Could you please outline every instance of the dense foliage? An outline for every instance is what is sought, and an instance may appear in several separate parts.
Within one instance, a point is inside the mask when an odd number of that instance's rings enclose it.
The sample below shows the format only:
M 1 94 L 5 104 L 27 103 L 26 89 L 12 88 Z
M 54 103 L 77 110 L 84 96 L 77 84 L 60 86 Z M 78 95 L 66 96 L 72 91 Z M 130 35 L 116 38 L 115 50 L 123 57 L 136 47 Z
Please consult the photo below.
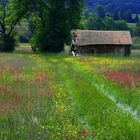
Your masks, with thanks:
M 16 26 L 25 15 L 28 20 L 29 18 L 32 23 L 33 27 L 29 28 L 34 30 L 33 31 L 32 46 L 33 50 L 37 50 L 37 49 L 44 52 L 58 52 L 62 51 L 64 47 L 64 43 L 66 43 L 68 39 L 70 32 L 70 30 L 74 28 L 78 28 L 81 16 L 81 12 L 82 0 L 43 0 L 45 1 L 39 0 L 1 0 L 0 3 L 0 41 L 1 51 L 13 51 L 15 46 L 14 34 L 14 30 Z M 25 38 L 21 39 L 22 40 Z
M 114 21 L 114 19 L 110 17 L 105 17 L 104 19 L 98 18 L 100 17 L 96 17 L 92 18 L 94 17 L 89 17 L 87 20 L 86 25 L 87 29 L 92 30 L 129 30 L 129 28 L 127 24 L 124 20 L 120 20 Z
M 137 23 L 136 26 L 135 32 L 137 36 L 140 36 L 140 23 Z
M 35 25 L 36 23 L 35 33 L 32 39 L 32 46 L 33 50 L 36 50 L 37 49 L 44 52 L 59 52 L 63 50 L 64 48 L 64 43 L 66 43 L 67 39 L 69 36 L 70 30 L 74 28 L 78 28 L 80 20 L 81 4 L 81 0 L 80 1 L 78 0 L 51 0 L 49 1 L 42 1 L 32 2 L 31 5 L 33 7 L 31 11 L 35 18 Z
M 13 51 L 15 46 L 14 30 L 16 26 L 22 18 L 24 16 L 25 12 L 21 6 L 21 3 L 19 3 L 15 0 L 0 0 L 0 51 L 9 52 Z
M 134 13 L 132 14 L 140 13 L 140 7 L 139 9 L 140 5 L 140 1 L 138 0 L 85 0 L 85 1 L 87 5 L 89 10 L 91 11 L 93 10 L 93 6 L 97 3 L 102 4 L 100 5 L 105 5 L 105 6 L 109 11 L 110 12 L 114 12 L 116 10 L 122 11 L 126 11 L 126 9 L 130 10 Z
M 131 23 L 132 22 L 137 22 L 138 20 L 138 14 L 140 14 L 140 8 L 139 10 L 140 4 L 139 0 L 110 0 L 85 0 L 86 4 L 88 8 L 87 8 L 89 12 L 94 12 L 99 11 L 98 14 L 99 16 L 108 15 L 112 16 L 115 20 L 122 19 L 126 20 L 126 21 Z M 97 9 L 97 4 L 98 5 L 101 5 L 99 6 L 98 7 Z

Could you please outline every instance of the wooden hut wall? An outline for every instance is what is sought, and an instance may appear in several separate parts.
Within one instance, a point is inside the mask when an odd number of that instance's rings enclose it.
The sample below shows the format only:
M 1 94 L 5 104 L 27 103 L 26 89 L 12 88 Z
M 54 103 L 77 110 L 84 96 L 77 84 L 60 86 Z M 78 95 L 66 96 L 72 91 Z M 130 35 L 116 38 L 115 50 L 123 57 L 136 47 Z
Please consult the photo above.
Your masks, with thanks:
M 93 54 L 108 53 L 112 53 L 123 56 L 129 56 L 131 52 L 131 47 L 130 45 L 126 46 L 128 45 L 124 46 L 126 45 L 94 45 L 90 46 L 86 46 L 78 47 L 78 49 L 79 53 L 86 54 Z

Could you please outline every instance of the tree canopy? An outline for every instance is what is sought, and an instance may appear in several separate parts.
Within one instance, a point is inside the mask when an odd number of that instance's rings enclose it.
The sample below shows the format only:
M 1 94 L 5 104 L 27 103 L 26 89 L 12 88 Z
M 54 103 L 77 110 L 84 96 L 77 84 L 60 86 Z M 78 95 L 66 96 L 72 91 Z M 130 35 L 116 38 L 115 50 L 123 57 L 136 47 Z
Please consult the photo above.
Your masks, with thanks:
M 4 44 L 10 41 L 5 40 L 5 37 L 14 41 L 14 32 L 13 32 L 16 26 L 25 15 L 34 25 L 34 35 L 31 42 L 32 42 L 32 48 L 35 50 L 39 49 L 37 50 L 48 52 L 59 52 L 63 50 L 64 46 L 64 44 L 69 36 L 70 30 L 74 28 L 78 28 L 80 22 L 81 16 L 81 12 L 82 0 L 0 0 L 0 38 L 1 36 L 0 42 L 0 47 L 2 48 L 1 46 L 8 46 Z M 13 45 L 14 47 L 14 42 Z
M 114 21 L 114 19 L 110 17 L 106 17 L 103 19 L 102 19 L 98 17 L 90 17 L 89 19 L 88 17 L 87 24 L 87 28 L 90 30 L 129 30 L 129 28 L 126 22 L 127 21 L 121 20 Z
M 28 5 L 30 5 L 29 12 L 31 13 L 30 17 L 31 16 L 36 26 L 35 31 L 35 33 L 31 41 L 33 50 L 37 50 L 48 52 L 59 52 L 63 50 L 64 48 L 64 44 L 66 41 L 71 29 L 76 28 L 79 26 L 81 15 L 81 8 L 82 0 L 43 0 L 45 1 L 37 0 L 31 0 Z
M 20 21 L 25 14 L 26 13 L 24 9 L 23 9 L 21 5 L 22 5 L 22 3 L 18 3 L 18 1 L 16 0 L 0 0 L 0 51 L 4 51 L 8 52 L 9 51 L 13 51 L 15 46 L 14 31 L 14 30 L 16 26 Z
M 91 13 L 94 12 L 96 16 L 97 16 L 101 18 L 105 17 L 105 15 L 115 18 L 113 19 L 116 20 L 122 19 L 130 23 L 136 23 L 137 21 L 136 19 L 135 21 L 134 15 L 136 15 L 140 14 L 140 4 L 139 0 L 132 0 L 134 1 L 130 0 L 85 0 L 85 2 L 87 6 L 87 11 Z

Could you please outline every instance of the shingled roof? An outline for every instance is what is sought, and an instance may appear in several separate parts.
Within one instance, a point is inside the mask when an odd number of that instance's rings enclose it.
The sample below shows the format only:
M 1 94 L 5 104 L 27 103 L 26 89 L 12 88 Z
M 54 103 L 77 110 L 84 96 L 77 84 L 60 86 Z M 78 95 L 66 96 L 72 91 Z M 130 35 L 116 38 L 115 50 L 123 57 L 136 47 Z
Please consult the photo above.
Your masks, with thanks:
M 132 39 L 129 31 L 106 31 L 90 30 L 74 30 L 71 32 L 77 35 L 77 44 L 78 46 L 95 45 L 132 45 Z

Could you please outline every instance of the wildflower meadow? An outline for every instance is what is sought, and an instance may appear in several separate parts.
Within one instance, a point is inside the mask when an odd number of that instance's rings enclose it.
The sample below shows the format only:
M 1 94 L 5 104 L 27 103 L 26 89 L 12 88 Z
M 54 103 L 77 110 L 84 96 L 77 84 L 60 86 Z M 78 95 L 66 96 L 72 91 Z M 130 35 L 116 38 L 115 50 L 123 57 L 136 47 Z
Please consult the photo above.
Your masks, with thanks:
M 76 58 L 63 54 L 54 55 L 52 54 L 33 54 L 28 52 L 22 53 L 1 53 L 0 56 L 0 139 L 5 140 L 26 140 L 30 139 L 51 140 L 95 140 L 140 140 L 140 63 L 138 58 L 98 57 L 83 56 Z

